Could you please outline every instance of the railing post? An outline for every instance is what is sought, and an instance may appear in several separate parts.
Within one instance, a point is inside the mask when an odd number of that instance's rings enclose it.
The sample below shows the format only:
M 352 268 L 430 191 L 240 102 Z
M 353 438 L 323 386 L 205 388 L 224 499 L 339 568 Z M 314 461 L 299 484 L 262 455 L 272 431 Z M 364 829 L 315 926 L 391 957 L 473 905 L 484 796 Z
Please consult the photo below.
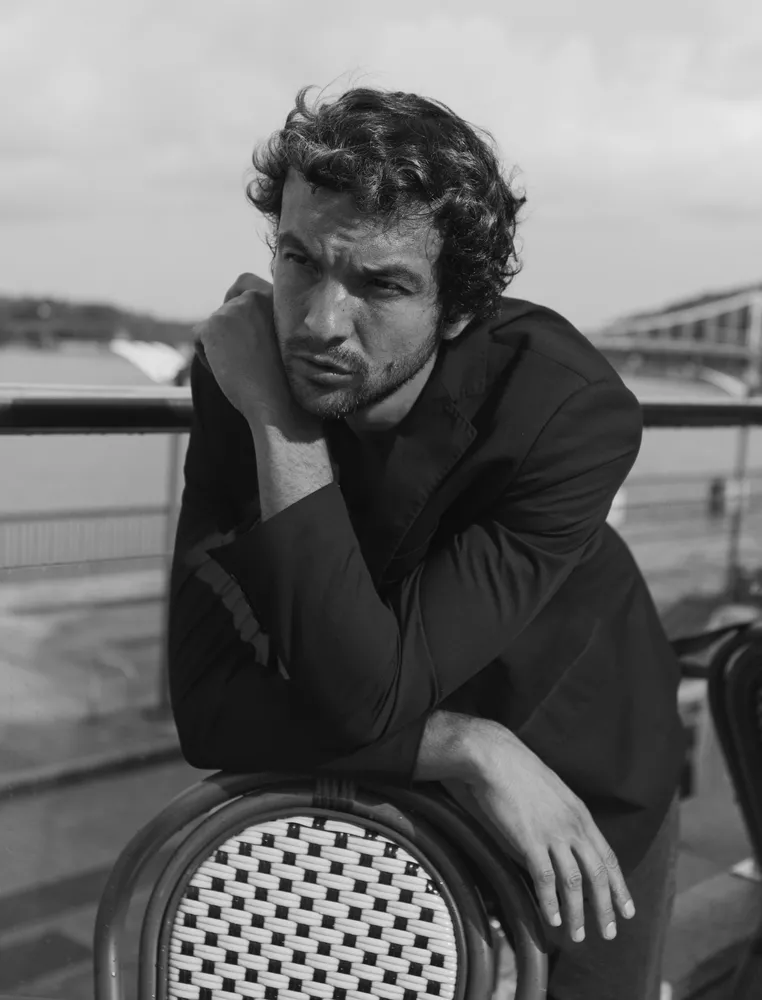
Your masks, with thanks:
M 181 433 L 172 433 L 169 440 L 167 486 L 167 510 L 163 548 L 165 561 L 164 599 L 162 609 L 161 652 L 160 657 L 156 711 L 159 716 L 170 715 L 168 648 L 169 611 L 169 594 L 172 560 L 179 505 L 178 501 Z
M 752 428 L 747 424 L 739 427 L 736 442 L 736 456 L 734 470 L 734 481 L 737 492 L 736 501 L 731 511 L 729 520 L 726 589 L 730 600 L 737 599 L 740 579 L 740 548 L 743 526 L 745 501 L 748 484 L 747 474 L 750 432 Z M 749 324 L 746 345 L 749 350 L 749 364 L 745 379 L 745 398 L 750 399 L 758 391 L 762 377 L 762 293 L 757 293 L 751 299 L 749 305 Z
M 738 429 L 736 441 L 736 456 L 733 477 L 736 494 L 730 513 L 728 532 L 728 545 L 726 579 L 726 590 L 729 598 L 734 601 L 737 597 L 740 573 L 740 559 L 739 555 L 742 532 L 746 490 L 750 428 L 747 424 Z

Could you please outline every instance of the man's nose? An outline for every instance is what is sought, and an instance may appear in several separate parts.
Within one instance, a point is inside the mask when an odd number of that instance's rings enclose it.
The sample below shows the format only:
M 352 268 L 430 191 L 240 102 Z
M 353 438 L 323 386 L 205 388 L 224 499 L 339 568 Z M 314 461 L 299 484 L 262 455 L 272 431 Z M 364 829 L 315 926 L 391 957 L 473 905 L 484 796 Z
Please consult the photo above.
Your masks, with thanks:
M 315 284 L 310 291 L 309 306 L 305 321 L 305 325 L 314 336 L 327 343 L 345 341 L 351 337 L 353 326 L 351 299 L 346 290 L 338 281 L 323 280 Z

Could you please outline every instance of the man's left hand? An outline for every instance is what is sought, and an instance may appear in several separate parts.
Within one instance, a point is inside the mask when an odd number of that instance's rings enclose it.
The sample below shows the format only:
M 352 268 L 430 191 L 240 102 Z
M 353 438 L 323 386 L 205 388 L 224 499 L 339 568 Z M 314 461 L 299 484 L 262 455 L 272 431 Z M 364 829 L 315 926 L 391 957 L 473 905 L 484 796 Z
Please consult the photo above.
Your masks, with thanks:
M 276 341 L 273 311 L 272 285 L 252 274 L 242 274 L 227 292 L 223 305 L 197 327 L 195 333 L 205 355 L 207 363 L 219 386 L 231 404 L 249 420 L 278 420 L 292 414 L 296 405 L 290 392 Z

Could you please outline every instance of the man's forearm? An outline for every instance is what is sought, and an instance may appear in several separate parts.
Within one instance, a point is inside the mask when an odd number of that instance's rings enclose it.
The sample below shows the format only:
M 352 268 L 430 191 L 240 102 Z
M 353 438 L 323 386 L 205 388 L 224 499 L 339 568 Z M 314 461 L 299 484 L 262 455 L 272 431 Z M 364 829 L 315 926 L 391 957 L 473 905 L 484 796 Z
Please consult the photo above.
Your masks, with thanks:
M 421 742 L 413 778 L 417 781 L 462 781 L 468 784 L 481 781 L 487 771 L 490 741 L 495 738 L 492 731 L 495 727 L 502 729 L 497 723 L 459 713 L 437 710 L 429 717 Z
M 333 482 L 333 472 L 328 449 L 319 424 L 312 420 L 272 423 L 253 417 L 249 421 L 255 447 L 262 520 L 267 520 L 293 504 Z

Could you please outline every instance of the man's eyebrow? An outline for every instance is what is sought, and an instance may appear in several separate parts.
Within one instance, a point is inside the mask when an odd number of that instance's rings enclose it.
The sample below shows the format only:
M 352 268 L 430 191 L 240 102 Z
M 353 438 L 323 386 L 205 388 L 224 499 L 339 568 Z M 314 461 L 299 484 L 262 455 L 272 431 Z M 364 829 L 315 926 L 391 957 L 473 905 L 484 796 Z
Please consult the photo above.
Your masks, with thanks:
M 294 233 L 290 231 L 282 231 L 277 234 L 277 243 L 279 247 L 282 245 L 288 245 L 298 250 L 308 256 L 310 256 L 309 252 L 302 240 Z
M 367 265 L 359 269 L 364 277 L 398 280 L 410 285 L 415 292 L 424 292 L 427 286 L 425 278 L 416 270 L 398 261 L 390 261 L 375 265 Z M 277 242 L 279 248 L 288 247 L 312 259 L 312 254 L 297 234 L 288 230 L 278 233 Z

